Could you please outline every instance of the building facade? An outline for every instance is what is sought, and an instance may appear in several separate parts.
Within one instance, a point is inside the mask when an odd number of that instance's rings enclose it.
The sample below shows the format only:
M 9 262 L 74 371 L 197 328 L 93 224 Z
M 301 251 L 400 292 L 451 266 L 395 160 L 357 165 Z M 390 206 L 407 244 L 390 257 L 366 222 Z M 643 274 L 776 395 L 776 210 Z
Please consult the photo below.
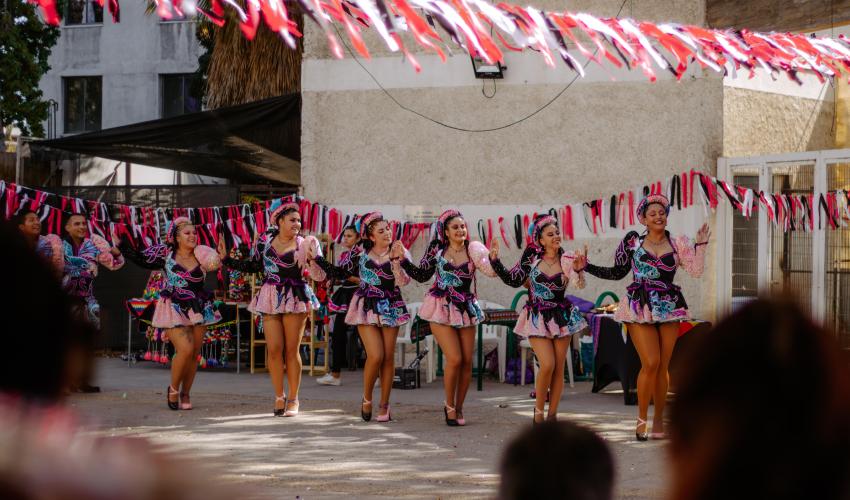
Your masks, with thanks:
M 504 80 L 477 81 L 469 57 L 459 50 L 444 64 L 434 55 L 422 52 L 410 37 L 403 38 L 424 68 L 418 75 L 400 54 L 390 53 L 371 29 L 363 33 L 373 59 L 356 61 L 349 50 L 343 60 L 333 58 L 319 29 L 307 22 L 303 68 L 302 179 L 305 196 L 354 209 L 381 208 L 394 217 L 419 212 L 436 213 L 453 205 L 466 210 L 474 237 L 477 219 L 505 215 L 525 207 L 526 213 L 604 197 L 690 169 L 715 174 L 718 157 L 831 147 L 832 91 L 815 81 L 814 86 L 772 85 L 769 76 L 760 75 L 752 82 L 743 73 L 737 80 L 694 67 L 679 81 L 659 70 L 657 83 L 650 83 L 643 74 L 589 63 L 586 78 L 578 78 L 564 65 L 546 68 L 539 53 L 508 53 Z M 603 0 L 563 1 L 539 0 L 537 7 L 660 22 L 706 25 L 706 3 L 699 0 Z M 696 317 L 715 319 L 716 303 L 714 248 L 710 245 L 705 277 L 699 280 L 683 276 L 679 279 Z M 608 264 L 624 231 L 610 230 L 600 236 L 581 237 L 567 247 L 589 246 L 592 263 Z M 699 207 L 671 217 L 671 231 L 693 234 L 702 222 L 714 223 L 714 218 Z M 479 281 L 481 298 L 508 305 L 516 292 L 489 280 Z M 587 289 L 577 294 L 591 301 L 606 289 L 622 294 L 625 284 L 589 279 Z M 405 291 L 408 300 L 420 300 L 421 288 Z M 506 262 L 518 258 L 518 250 L 504 251 Z M 428 117 L 424 118 L 402 108 L 397 102 Z M 495 131 L 480 131 L 513 124 Z
M 146 12 L 146 2 L 121 2 L 121 22 L 116 22 L 94 2 L 86 0 L 67 0 L 65 6 L 60 37 L 49 58 L 51 69 L 43 77 L 40 84 L 45 100 L 52 101 L 51 117 L 45 129 L 53 131 L 55 137 L 82 133 L 178 115 L 201 110 L 201 102 L 190 95 L 189 88 L 202 51 L 195 34 L 196 24 L 193 17 L 163 22 L 155 14 Z M 116 168 L 116 162 L 90 158 L 63 169 L 63 185 L 136 184 L 175 184 L 204 182 L 209 183 L 217 180 L 136 165 L 131 169 Z

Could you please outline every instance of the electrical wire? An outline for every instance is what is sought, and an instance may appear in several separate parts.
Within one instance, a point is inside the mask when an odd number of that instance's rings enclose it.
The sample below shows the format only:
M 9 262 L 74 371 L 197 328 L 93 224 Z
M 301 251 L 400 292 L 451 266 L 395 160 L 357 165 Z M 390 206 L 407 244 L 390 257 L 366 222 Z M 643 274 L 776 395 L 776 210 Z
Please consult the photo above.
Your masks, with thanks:
M 350 55 L 384 93 L 401 109 L 418 116 L 435 124 L 449 129 L 463 132 L 476 133 L 493 132 L 512 127 L 529 119 L 540 113 L 553 103 L 573 85 L 580 75 L 577 72 L 572 79 L 552 98 L 541 107 L 524 117 L 510 123 L 496 127 L 488 128 L 473 129 L 455 126 L 433 118 L 404 105 L 395 98 L 362 63 L 360 59 L 354 53 L 340 33 L 335 24 L 334 27 L 342 43 Z M 617 12 L 615 18 L 619 18 L 626 4 L 630 0 L 624 0 Z M 583 67 L 587 68 L 593 58 L 588 58 Z M 598 52 L 599 48 L 597 47 L 593 54 L 595 56 Z
M 493 90 L 492 94 L 488 95 L 485 91 L 486 82 L 488 79 L 483 79 L 482 83 L 482 87 L 481 91 L 483 96 L 489 99 L 492 99 L 496 94 L 497 88 L 496 83 L 496 79 L 490 79 L 488 80 L 492 80 L 493 84 Z

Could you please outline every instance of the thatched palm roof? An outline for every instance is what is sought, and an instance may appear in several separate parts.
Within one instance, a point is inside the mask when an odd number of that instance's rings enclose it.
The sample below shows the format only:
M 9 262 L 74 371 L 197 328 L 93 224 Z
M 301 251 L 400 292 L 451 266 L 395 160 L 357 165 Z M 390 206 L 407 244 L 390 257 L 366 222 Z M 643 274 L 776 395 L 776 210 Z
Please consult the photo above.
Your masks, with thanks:
M 222 28 L 214 27 L 214 45 L 212 51 L 207 82 L 206 103 L 210 109 L 247 103 L 276 96 L 300 92 L 301 66 L 303 47 L 301 38 L 297 39 L 297 50 L 290 49 L 277 34 L 270 31 L 265 25 L 261 25 L 253 41 L 248 41 L 243 37 L 236 19 L 229 19 Z M 300 29 L 303 29 L 303 15 L 292 7 L 290 14 L 297 20 Z M 234 15 L 228 8 L 229 15 Z

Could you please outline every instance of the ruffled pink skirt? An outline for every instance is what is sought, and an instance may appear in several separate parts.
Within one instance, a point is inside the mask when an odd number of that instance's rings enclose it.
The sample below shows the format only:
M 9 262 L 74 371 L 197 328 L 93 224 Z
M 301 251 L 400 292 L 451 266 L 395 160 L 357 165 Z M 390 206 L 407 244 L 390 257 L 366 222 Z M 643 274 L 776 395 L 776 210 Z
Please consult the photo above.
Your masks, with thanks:
M 161 298 L 156 302 L 151 324 L 156 328 L 166 329 L 180 327 L 203 325 L 211 325 L 221 321 L 221 315 L 211 302 L 205 304 L 201 311 L 199 312 L 189 308 L 185 312 L 169 298 Z
M 262 286 L 259 291 L 252 300 L 248 308 L 252 312 L 259 314 L 281 314 L 306 313 L 318 308 L 318 304 L 314 304 L 313 300 L 307 301 L 302 300 L 295 296 L 290 287 L 283 287 L 280 293 L 275 285 L 267 283 Z M 309 298 L 315 300 L 315 297 L 310 290 Z
M 411 318 L 402 301 L 392 302 L 386 299 L 382 299 L 388 301 L 379 309 L 367 308 L 363 297 L 355 294 L 349 306 L 345 319 L 346 323 L 353 326 L 362 325 L 372 325 L 382 327 L 398 327 L 407 323 Z
M 427 293 L 419 310 L 418 315 L 422 320 L 456 328 L 461 328 L 478 325 L 481 320 L 478 314 L 482 314 L 476 300 L 471 306 L 479 313 L 472 316 L 469 311 L 463 311 L 456 305 L 444 297 L 435 297 L 429 293 Z
M 631 300 L 624 296 L 614 314 L 614 320 L 624 323 L 652 324 L 687 321 L 692 319 L 688 309 L 681 307 L 672 309 L 668 311 L 660 311 L 656 310 L 654 315 L 652 309 L 646 304 L 641 306 L 639 302 Z
M 588 326 L 582 315 L 573 307 L 570 313 L 569 318 L 566 324 L 560 323 L 554 319 L 545 320 L 541 313 L 535 318 L 532 312 L 525 310 L 520 313 L 514 331 L 517 335 L 525 337 L 563 338 L 578 333 Z

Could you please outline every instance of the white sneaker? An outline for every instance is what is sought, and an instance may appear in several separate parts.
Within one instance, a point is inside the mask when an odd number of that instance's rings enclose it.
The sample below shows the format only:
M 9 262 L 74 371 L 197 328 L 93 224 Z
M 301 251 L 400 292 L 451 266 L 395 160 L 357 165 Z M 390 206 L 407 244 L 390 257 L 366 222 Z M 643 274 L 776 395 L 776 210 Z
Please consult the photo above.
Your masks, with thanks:
M 341 377 L 337 378 L 333 377 L 329 372 L 323 376 L 317 379 L 317 383 L 322 385 L 337 386 L 341 386 Z

